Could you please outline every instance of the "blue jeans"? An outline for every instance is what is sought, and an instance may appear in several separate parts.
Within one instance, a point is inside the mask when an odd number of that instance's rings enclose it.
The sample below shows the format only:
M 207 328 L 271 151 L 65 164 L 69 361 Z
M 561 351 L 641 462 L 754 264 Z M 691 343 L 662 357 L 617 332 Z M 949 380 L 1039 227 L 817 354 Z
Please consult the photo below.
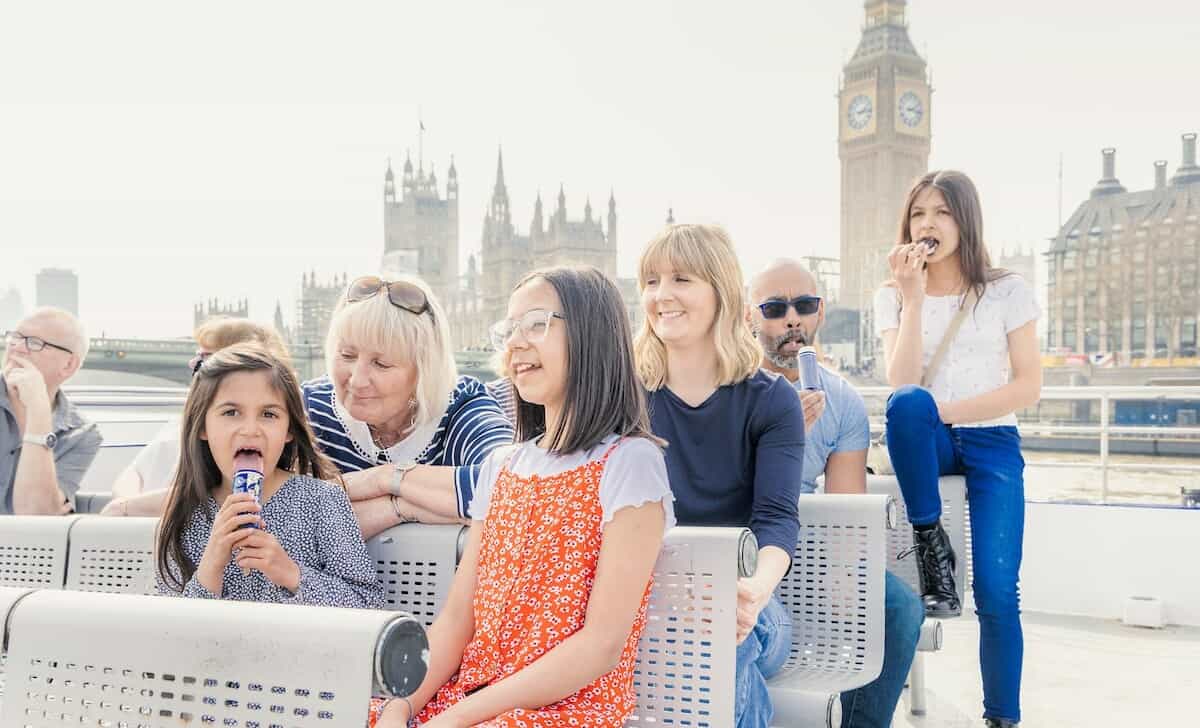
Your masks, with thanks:
M 737 649 L 736 660 L 735 728 L 769 728 L 774 712 L 767 687 L 766 680 L 778 673 L 786 662 L 790 653 L 792 633 L 791 614 L 776 596 L 772 596 L 760 613 L 755 627 Z
M 888 728 L 892 723 L 892 719 L 914 657 L 925 615 L 922 601 L 907 584 L 890 572 L 885 573 L 885 602 L 884 655 L 880 676 L 868 685 L 841 694 L 842 716 L 841 728 Z
M 942 513 L 937 477 L 957 473 L 965 476 L 972 534 L 975 603 L 980 625 L 980 660 L 984 699 L 984 716 L 1018 721 L 1023 648 L 1023 639 L 1019 607 L 1018 576 L 1021 561 L 1024 522 L 1023 461 L 1017 429 L 1011 426 L 951 427 L 941 422 L 933 396 L 925 389 L 909 385 L 894 391 L 887 403 L 887 437 L 889 454 L 908 508 L 909 520 L 917 526 L 936 522 Z

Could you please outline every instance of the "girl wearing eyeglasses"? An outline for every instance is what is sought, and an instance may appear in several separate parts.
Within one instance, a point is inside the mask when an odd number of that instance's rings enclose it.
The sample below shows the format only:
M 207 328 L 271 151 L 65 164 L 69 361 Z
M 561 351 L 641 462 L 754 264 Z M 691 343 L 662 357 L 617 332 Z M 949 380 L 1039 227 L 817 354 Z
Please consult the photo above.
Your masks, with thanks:
M 620 728 L 634 709 L 633 672 L 648 602 L 651 574 L 665 531 L 673 525 L 672 500 L 660 442 L 650 435 L 643 391 L 635 373 L 630 328 L 617 287 L 595 268 L 558 268 L 532 273 L 511 294 L 507 318 L 491 329 L 516 393 L 518 444 L 495 450 L 484 463 L 470 510 L 472 528 L 446 604 L 428 632 L 431 658 L 426 679 L 412 697 L 376 705 L 377 726 L 397 728 L 410 722 L 430 728 L 469 726 L 524 728 L 572 726 Z
M 941 525 L 940 475 L 965 474 L 971 523 L 975 602 L 980 625 L 985 720 L 994 728 L 1013 726 L 1020 720 L 1019 697 L 1023 650 L 1017 582 L 1022 553 L 1024 514 L 1023 468 L 1015 411 L 1037 404 L 1043 380 L 1036 331 L 1039 310 L 1033 290 L 1017 275 L 993 267 L 984 243 L 981 207 L 975 185 L 962 172 L 942 171 L 926 174 L 910 189 L 900 223 L 899 241 L 888 256 L 893 279 L 875 294 L 875 323 L 883 342 L 888 383 L 896 389 L 886 405 L 888 449 L 913 527 L 925 609 L 930 616 L 953 616 L 962 612 L 954 576 L 957 558 Z M 934 357 L 944 339 L 947 347 L 939 362 Z
M 466 519 L 480 465 L 493 449 L 512 442 L 513 428 L 494 398 L 476 378 L 458 376 L 445 312 L 423 280 L 405 277 L 391 282 L 370 275 L 352 281 L 335 308 L 324 347 L 328 375 L 303 384 L 308 416 L 322 449 L 344 475 L 363 534 L 368 538 L 402 522 L 449 523 Z
M 798 508 L 803 463 L 804 421 L 800 400 L 786 379 L 760 369 L 762 353 L 746 322 L 742 275 L 729 235 L 720 226 L 672 224 L 646 246 L 639 263 L 639 281 L 646 318 L 636 341 L 638 372 L 648 392 L 652 431 L 669 442 L 665 457 L 681 525 L 733 525 L 750 527 L 760 547 L 757 574 L 740 580 L 738 587 L 735 725 L 741 728 L 767 728 L 774 714 L 765 681 L 783 668 L 790 651 L 791 623 L 788 611 L 772 593 L 789 568 L 799 535 Z

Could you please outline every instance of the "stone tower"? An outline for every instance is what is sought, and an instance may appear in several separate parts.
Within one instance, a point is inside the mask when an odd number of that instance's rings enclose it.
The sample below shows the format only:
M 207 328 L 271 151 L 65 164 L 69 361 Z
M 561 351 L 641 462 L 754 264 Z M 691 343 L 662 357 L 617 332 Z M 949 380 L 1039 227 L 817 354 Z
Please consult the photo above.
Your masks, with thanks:
M 452 158 L 447 174 L 446 197 L 440 196 L 436 174 L 432 169 L 426 174 L 422 162 L 415 172 L 410 158 L 406 158 L 398 193 L 394 173 L 389 162 L 385 175 L 383 195 L 384 205 L 385 249 L 381 268 L 386 273 L 405 273 L 418 275 L 428 283 L 441 300 L 445 301 L 457 292 L 459 271 L 458 192 L 457 172 Z
M 905 12 L 906 0 L 865 0 L 865 22 L 858 48 L 843 70 L 839 93 L 839 155 L 841 163 L 841 217 L 840 238 L 841 306 L 865 312 L 861 319 L 866 355 L 871 351 L 870 314 L 874 291 L 887 276 L 886 255 L 896 240 L 899 218 L 906 195 L 914 179 L 927 172 L 930 147 L 930 103 L 932 90 L 924 59 L 916 52 L 908 34 Z
M 513 224 L 509 196 L 504 178 L 502 150 L 498 154 L 497 172 L 491 201 L 484 219 L 481 246 L 482 269 L 487 273 L 483 277 L 483 309 L 489 321 L 494 321 L 504 317 L 509 296 L 516 285 L 532 268 L 532 262 L 529 238 L 518 235 Z M 542 203 L 539 195 L 535 208 L 535 225 L 542 215 Z

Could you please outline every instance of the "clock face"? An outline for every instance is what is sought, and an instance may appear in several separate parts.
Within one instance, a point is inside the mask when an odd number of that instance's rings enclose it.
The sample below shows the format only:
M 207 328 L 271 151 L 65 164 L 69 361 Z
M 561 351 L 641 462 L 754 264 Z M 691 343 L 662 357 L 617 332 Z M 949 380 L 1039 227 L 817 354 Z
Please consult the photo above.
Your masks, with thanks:
M 847 122 L 850 128 L 857 131 L 866 127 L 870 120 L 873 112 L 873 107 L 871 99 L 865 95 L 859 94 L 852 99 L 849 104 L 847 110 Z
M 915 127 L 920 123 L 923 116 L 923 106 L 920 99 L 917 94 L 911 91 L 907 91 L 901 97 L 899 101 L 899 112 L 902 122 L 909 127 Z

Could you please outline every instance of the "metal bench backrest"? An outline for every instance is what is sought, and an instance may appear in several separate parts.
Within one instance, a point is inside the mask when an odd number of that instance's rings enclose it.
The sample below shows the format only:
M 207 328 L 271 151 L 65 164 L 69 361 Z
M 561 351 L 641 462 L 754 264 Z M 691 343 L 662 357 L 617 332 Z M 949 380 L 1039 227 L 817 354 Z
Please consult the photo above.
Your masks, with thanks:
M 735 678 L 737 581 L 741 567 L 741 552 L 748 530 L 737 528 L 707 528 L 677 527 L 668 532 L 654 570 L 654 581 L 647 613 L 647 622 L 639 644 L 639 655 L 633 679 L 638 703 L 626 726 L 673 726 L 691 728 L 721 728 L 732 725 L 734 712 L 733 687 Z
M 96 516 L 87 516 L 79 519 L 71 530 L 69 538 L 69 556 L 65 588 L 80 591 L 134 594 L 155 594 L 154 539 L 158 518 L 112 518 Z
M 458 525 L 428 525 L 411 523 L 393 527 L 367 541 L 368 550 L 376 564 L 377 576 L 384 586 L 388 609 L 406 611 L 426 626 L 430 625 L 446 601 L 458 562 L 458 544 L 465 527 Z
M 1 516 L 0 521 L 0 586 L 27 587 L 38 589 L 62 589 L 65 580 L 68 552 L 68 535 L 78 516 Z
M 385 627 L 398 615 L 378 610 L 359 610 L 114 594 L 86 594 L 63 590 L 34 592 L 20 600 L 10 616 L 7 687 L 0 712 L 0 724 L 7 726 L 150 725 L 270 726 L 333 728 L 365 725 L 373 681 L 374 652 Z
M 957 556 L 956 573 L 956 584 L 961 601 L 970 580 L 971 558 L 968 537 L 969 530 L 966 526 L 968 516 L 965 492 L 965 479 L 961 476 L 944 476 L 939 479 L 939 487 L 942 500 L 942 524 L 948 535 Z M 867 492 L 893 496 L 898 510 L 898 527 L 889 533 L 887 552 L 887 568 L 907 583 L 915 592 L 920 593 L 916 554 L 912 553 L 902 560 L 896 556 L 911 548 L 913 540 L 902 493 L 895 477 L 868 475 Z
M 881 495 L 832 495 L 816 494 L 802 496 L 800 503 L 800 536 L 792 567 L 779 586 L 777 594 L 790 611 L 794 627 L 791 654 L 781 673 L 771 681 L 771 686 L 783 688 L 800 686 L 807 692 L 840 692 L 867 684 L 879 676 L 883 655 L 885 548 L 889 525 L 889 498 Z
M 18 601 L 34 590 L 26 588 L 0 586 L 0 705 L 2 705 L 5 687 L 5 674 L 7 658 L 6 646 L 7 642 L 7 623 L 8 617 Z

